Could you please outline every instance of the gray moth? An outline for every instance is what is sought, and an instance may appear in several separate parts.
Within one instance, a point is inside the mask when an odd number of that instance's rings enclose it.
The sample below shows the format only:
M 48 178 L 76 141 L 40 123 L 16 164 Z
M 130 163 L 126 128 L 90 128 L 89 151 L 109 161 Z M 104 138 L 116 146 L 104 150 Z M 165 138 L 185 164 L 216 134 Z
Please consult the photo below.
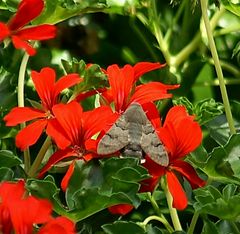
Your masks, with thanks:
M 127 109 L 117 120 L 101 139 L 98 144 L 97 149 L 97 153 L 100 155 L 106 155 L 114 153 L 121 150 L 122 154 L 129 156 L 134 156 L 142 158 L 144 153 L 145 153 L 154 161 L 160 165 L 165 166 L 169 165 L 169 158 L 166 150 L 164 146 L 158 136 L 155 129 L 151 123 L 148 119 L 142 107 L 139 103 L 132 103 Z

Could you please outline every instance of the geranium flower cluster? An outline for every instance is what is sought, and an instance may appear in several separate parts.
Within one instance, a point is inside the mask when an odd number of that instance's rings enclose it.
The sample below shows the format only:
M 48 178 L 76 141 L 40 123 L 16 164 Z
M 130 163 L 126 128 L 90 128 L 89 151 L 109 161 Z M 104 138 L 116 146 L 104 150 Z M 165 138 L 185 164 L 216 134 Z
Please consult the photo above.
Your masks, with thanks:
M 76 74 L 69 74 L 57 80 L 55 71 L 49 67 L 42 68 L 40 72 L 32 71 L 31 77 L 37 93 L 41 101 L 38 108 L 34 107 L 14 107 L 4 118 L 7 126 L 15 126 L 24 122 L 30 122 L 24 129 L 20 130 L 16 136 L 16 146 L 23 150 L 35 144 L 43 132 L 52 138 L 58 149 L 52 154 L 47 162 L 38 172 L 38 177 L 42 178 L 53 166 L 62 160 L 71 158 L 72 162 L 61 184 L 63 191 L 67 189 L 69 181 L 74 170 L 74 160 L 81 160 L 88 161 L 94 158 L 104 157 L 97 154 L 97 145 L 100 139 L 130 105 L 137 102 L 142 106 L 164 146 L 169 158 L 169 165 L 164 167 L 152 161 L 149 156 L 145 155 L 145 161 L 143 165 L 152 177 L 142 182 L 140 192 L 153 191 L 158 184 L 160 178 L 165 176 L 169 190 L 173 197 L 173 207 L 181 210 L 186 208 L 188 201 L 185 193 L 178 179 L 179 175 L 185 177 L 190 183 L 193 189 L 205 185 L 204 181 L 199 177 L 192 166 L 182 159 L 198 147 L 202 140 L 202 133 L 199 125 L 183 106 L 175 106 L 170 109 L 163 124 L 156 107 L 154 101 L 173 97 L 169 90 L 177 89 L 180 85 L 166 85 L 160 82 L 152 82 L 138 85 L 138 79 L 147 72 L 162 68 L 165 64 L 145 62 L 140 62 L 133 66 L 127 65 L 121 68 L 116 64 L 109 66 L 106 70 L 102 69 L 108 79 L 108 87 L 98 90 L 100 97 L 100 107 L 85 112 L 78 100 L 96 93 L 94 90 L 84 95 L 78 94 L 76 99 L 66 103 L 61 102 L 60 95 L 63 90 L 80 83 L 85 79 Z M 0 230 L 4 233 L 10 233 L 14 229 L 16 233 L 32 233 L 34 224 L 43 224 L 38 233 L 55 233 L 50 231 L 53 226 L 58 228 L 56 233 L 74 233 L 73 223 L 68 219 L 61 217 L 55 219 L 51 217 L 52 205 L 47 201 L 26 195 L 23 180 L 16 183 L 3 182 L 0 186 Z M 0 41 L 10 37 L 15 47 L 25 49 L 29 55 L 34 55 L 36 50 L 29 44 L 29 40 L 43 40 L 53 38 L 57 29 L 51 25 L 43 25 L 23 27 L 42 12 L 44 5 L 43 0 L 22 0 L 15 15 L 7 24 L 0 22 Z M 124 204 L 110 207 L 110 212 L 124 214 L 132 209 L 132 205 Z M 85 68 L 90 69 L 90 65 Z
M 122 68 L 116 65 L 109 66 L 105 72 L 109 81 L 109 87 L 101 93 L 102 99 L 102 106 L 89 111 L 84 111 L 80 104 L 76 100 L 66 104 L 59 102 L 58 95 L 64 89 L 80 82 L 84 80 L 76 74 L 70 74 L 60 78 L 55 84 L 55 73 L 53 69 L 49 68 L 43 68 L 40 72 L 32 71 L 32 78 L 37 92 L 41 100 L 41 109 L 26 107 L 15 107 L 11 111 L 4 119 L 7 126 L 13 126 L 26 121 L 33 121 L 29 125 L 18 133 L 16 137 L 16 145 L 22 149 L 25 149 L 35 143 L 44 129 L 48 135 L 52 137 L 59 149 L 52 155 L 39 174 L 40 179 L 55 164 L 64 159 L 72 157 L 87 161 L 100 156 L 96 152 L 97 144 L 100 138 L 114 123 L 117 119 L 127 108 L 132 103 L 137 102 L 143 106 L 143 108 L 167 150 L 170 162 L 167 167 L 160 166 L 154 162 L 146 155 L 146 162 L 142 165 L 147 168 L 152 178 L 145 181 L 143 181 L 141 191 L 152 191 L 158 183 L 160 177 L 166 175 L 168 185 L 174 199 L 173 206 L 179 209 L 184 209 L 187 205 L 187 198 L 176 175 L 178 173 L 185 177 L 189 181 L 193 188 L 202 186 L 206 183 L 198 177 L 193 167 L 182 159 L 200 145 L 202 138 L 201 128 L 194 120 L 194 116 L 190 116 L 182 105 L 171 108 L 167 115 L 163 125 L 155 105 L 153 103 L 154 101 L 172 97 L 168 90 L 179 88 L 178 85 L 165 85 L 159 82 L 150 82 L 146 84 L 137 85 L 136 83 L 140 76 L 147 72 L 160 68 L 164 65 L 157 63 L 142 62 L 133 66 L 127 65 Z M 62 182 L 62 187 L 65 191 L 74 169 L 74 160 Z M 102 131 L 97 140 L 93 140 L 92 137 Z
M 14 232 L 17 234 L 31 234 L 36 231 L 39 234 L 55 234 L 59 233 L 72 234 L 76 233 L 75 230 L 74 223 L 67 218 L 63 217 L 59 217 L 55 218 L 51 215 L 52 211 L 52 204 L 48 200 L 44 199 L 40 199 L 33 196 L 32 195 L 28 196 L 27 193 L 28 193 L 24 187 L 24 182 L 25 181 L 21 180 L 15 183 L 11 182 L 4 182 L 0 183 L 0 233 L 6 234 L 10 234 Z M 40 225 L 42 226 L 38 229 L 36 225 Z

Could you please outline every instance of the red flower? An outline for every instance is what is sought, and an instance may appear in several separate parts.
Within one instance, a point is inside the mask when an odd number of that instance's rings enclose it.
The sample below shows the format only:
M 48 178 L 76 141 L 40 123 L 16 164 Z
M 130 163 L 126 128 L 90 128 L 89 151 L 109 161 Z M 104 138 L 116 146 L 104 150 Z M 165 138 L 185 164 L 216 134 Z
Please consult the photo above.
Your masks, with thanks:
M 54 219 L 51 220 L 39 230 L 38 234 L 61 234 L 59 233 L 66 234 L 72 234 L 76 233 L 75 228 L 75 227 L 74 223 L 70 220 L 64 217 L 56 217 L 58 218 Z
M 120 205 L 116 205 L 109 207 L 108 206 L 108 210 L 113 214 L 120 215 L 125 215 L 129 213 L 134 207 L 132 205 L 128 204 L 118 204 Z
M 4 182 L 0 184 L 0 233 L 8 234 L 9 233 L 10 234 L 13 227 L 13 226 L 10 213 L 10 205 L 23 196 L 25 190 L 24 189 L 24 182 L 22 181 L 17 182 L 19 183 L 13 184 L 15 183 Z
M 52 207 L 51 203 L 48 200 L 38 199 L 32 196 L 25 197 L 24 181 L 20 181 L 16 183 L 4 182 L 0 184 L 0 232 L 6 234 L 10 234 L 14 229 L 17 234 L 32 234 L 33 230 L 33 224 L 40 224 L 49 221 L 51 217 Z
M 24 49 L 30 56 L 35 55 L 36 51 L 28 42 L 28 40 L 45 40 L 53 38 L 56 36 L 56 27 L 52 25 L 45 24 L 36 26 L 33 26 L 22 28 L 27 24 L 41 14 L 44 7 L 44 0 L 22 0 L 19 5 L 16 13 L 14 17 L 10 19 L 10 21 L 6 24 L 0 22 L 0 42 L 6 38 L 11 37 L 13 44 L 16 49 Z
M 68 148 L 58 150 L 52 155 L 47 163 L 43 168 L 40 173 L 39 178 L 55 164 L 63 159 L 70 157 L 74 157 L 87 160 L 91 158 L 91 154 L 88 150 L 92 145 L 89 146 L 89 142 L 93 136 L 104 128 L 107 123 L 112 121 L 112 117 L 113 115 L 110 107 L 100 107 L 90 111 L 84 112 L 81 105 L 74 101 L 68 104 L 61 104 L 55 105 L 52 109 L 53 113 L 56 118 L 52 127 L 55 129 L 56 133 L 61 126 L 62 129 L 61 136 L 61 146 L 64 146 Z M 65 178 L 65 184 L 68 184 L 68 179 Z M 67 173 L 69 179 L 72 173 Z M 71 166 L 69 170 L 73 172 L 73 168 Z
M 179 85 L 165 85 L 159 82 L 150 82 L 147 84 L 140 85 L 136 87 L 136 83 L 140 76 L 150 71 L 163 67 L 164 65 L 157 63 L 144 62 L 140 62 L 134 66 L 126 65 L 122 68 L 119 68 L 116 64 L 108 67 L 106 73 L 108 77 L 110 85 L 110 89 L 102 93 L 102 95 L 107 103 L 109 104 L 113 102 L 115 106 L 115 110 L 119 113 L 124 112 L 130 103 L 135 102 L 142 104 L 153 101 L 166 98 L 170 98 L 172 95 L 166 92 L 169 90 L 179 88 Z
M 185 193 L 177 177 L 176 173 L 186 178 L 190 183 L 193 189 L 200 187 L 205 185 L 205 181 L 199 178 L 193 167 L 188 163 L 181 159 L 185 156 L 196 149 L 200 144 L 202 140 L 202 134 L 201 129 L 197 122 L 194 121 L 194 117 L 189 115 L 186 111 L 185 107 L 181 106 L 176 106 L 171 108 L 166 117 L 163 127 L 158 126 L 157 130 L 160 138 L 165 146 L 168 152 L 169 158 L 169 164 L 166 168 L 159 165 L 153 161 L 147 155 L 146 161 L 143 165 L 147 168 L 149 172 L 153 177 L 144 181 L 143 180 L 141 191 L 152 191 L 157 184 L 161 176 L 166 175 L 167 182 L 169 190 L 173 197 L 173 207 L 174 207 L 180 210 L 185 209 L 187 205 L 187 198 Z
M 23 150 L 32 145 L 36 142 L 45 128 L 48 134 L 53 137 L 56 142 L 61 141 L 58 137 L 59 133 L 50 131 L 54 128 L 51 127 L 53 118 L 52 107 L 57 104 L 59 95 L 61 91 L 74 85 L 81 81 L 80 77 L 76 74 L 70 74 L 65 76 L 61 78 L 55 82 L 56 76 L 55 71 L 52 69 L 47 67 L 42 69 L 39 73 L 35 71 L 32 71 L 31 76 L 37 92 L 42 102 L 41 109 L 32 108 L 28 107 L 16 107 L 11 110 L 4 118 L 6 122 L 6 126 L 14 126 L 20 123 L 32 120 L 37 120 L 30 124 L 18 133 L 16 137 L 16 146 Z

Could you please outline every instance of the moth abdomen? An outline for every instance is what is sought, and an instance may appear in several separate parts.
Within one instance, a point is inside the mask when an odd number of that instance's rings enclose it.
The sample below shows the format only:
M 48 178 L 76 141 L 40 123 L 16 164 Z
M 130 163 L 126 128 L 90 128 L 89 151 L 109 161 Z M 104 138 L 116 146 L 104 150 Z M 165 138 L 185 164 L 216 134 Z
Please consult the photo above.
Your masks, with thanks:
M 133 157 L 143 158 L 143 151 L 140 145 L 136 144 L 129 144 L 125 147 L 124 148 L 122 152 L 123 156 L 135 156 Z

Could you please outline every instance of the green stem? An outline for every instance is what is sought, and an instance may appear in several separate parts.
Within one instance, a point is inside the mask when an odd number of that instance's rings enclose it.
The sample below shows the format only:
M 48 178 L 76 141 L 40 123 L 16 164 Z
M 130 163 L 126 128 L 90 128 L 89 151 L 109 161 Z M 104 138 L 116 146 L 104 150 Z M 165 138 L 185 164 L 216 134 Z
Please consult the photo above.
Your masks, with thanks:
M 199 44 L 201 40 L 201 36 L 199 32 L 194 36 L 194 37 L 192 41 L 180 51 L 177 55 L 172 58 L 172 66 L 177 67 L 187 59 L 190 54 L 194 51 L 195 51 Z
M 22 60 L 20 67 L 18 79 L 18 106 L 20 107 L 24 107 L 24 85 L 26 69 L 29 58 L 29 55 L 26 53 L 25 53 Z M 26 172 L 27 173 L 30 167 L 31 163 L 30 156 L 30 152 L 28 147 L 23 153 L 24 155 L 24 168 Z M 26 126 L 25 122 L 24 124 L 23 122 L 20 126 L 21 129 L 25 128 Z
M 156 2 L 155 0 L 151 0 L 150 10 L 151 14 L 152 21 L 153 31 L 158 43 L 158 45 L 167 63 L 167 64 L 171 65 L 171 55 L 169 52 L 168 46 L 166 42 L 163 37 L 159 24 L 159 20 L 157 12 Z
M 182 231 L 181 222 L 180 224 L 179 218 L 177 212 L 178 211 L 174 208 L 172 206 L 173 199 L 171 194 L 169 190 L 167 185 L 165 185 L 164 187 L 163 185 L 165 193 L 168 205 L 168 206 L 170 213 L 170 214 L 172 221 L 175 231 Z
M 193 234 L 194 232 L 195 227 L 199 216 L 199 213 L 197 212 L 195 212 L 193 216 L 188 230 L 187 234 Z
M 201 41 L 201 36 L 200 32 L 197 32 L 191 42 L 187 45 L 175 56 L 173 56 L 171 61 L 173 67 L 177 67 L 187 59 L 191 53 L 195 51 L 199 45 L 199 44 Z M 217 23 L 219 20 L 219 19 L 224 12 L 225 10 L 222 8 L 220 11 L 216 12 L 212 18 L 210 23 L 212 29 L 216 27 Z
M 225 108 L 226 116 L 231 134 L 235 134 L 236 132 L 230 106 L 229 102 L 226 88 L 222 71 L 217 51 L 212 32 L 211 27 L 207 13 L 208 7 L 208 5 L 207 0 L 200 0 L 201 5 L 202 15 L 205 27 L 207 34 L 209 44 L 211 53 L 213 58 L 217 75 L 219 80 L 220 88 L 224 106 Z
M 150 201 L 154 210 L 158 216 L 155 217 L 157 217 L 162 220 L 163 221 L 161 221 L 170 233 L 174 232 L 174 230 L 167 220 L 161 212 L 158 205 L 156 201 L 153 197 L 149 191 L 147 194 Z
M 151 221 L 154 220 L 156 220 L 162 223 L 166 226 L 166 224 L 165 219 L 162 218 L 158 216 L 152 215 L 154 216 L 150 216 L 145 219 L 142 224 L 145 226 Z
M 234 65 L 229 63 L 225 61 L 221 61 L 220 59 L 220 64 L 223 69 L 231 73 L 237 78 L 239 78 L 240 76 L 240 71 L 238 67 L 234 66 Z M 214 63 L 213 59 L 209 59 L 209 61 L 213 66 L 214 64 Z M 226 80 L 225 80 L 226 82 L 228 81 Z
M 48 149 L 51 144 L 51 138 L 49 137 L 47 137 L 41 148 L 32 165 L 28 173 L 29 178 L 30 177 L 34 177 L 37 171 L 38 171 L 42 161 L 43 161 L 45 155 Z

